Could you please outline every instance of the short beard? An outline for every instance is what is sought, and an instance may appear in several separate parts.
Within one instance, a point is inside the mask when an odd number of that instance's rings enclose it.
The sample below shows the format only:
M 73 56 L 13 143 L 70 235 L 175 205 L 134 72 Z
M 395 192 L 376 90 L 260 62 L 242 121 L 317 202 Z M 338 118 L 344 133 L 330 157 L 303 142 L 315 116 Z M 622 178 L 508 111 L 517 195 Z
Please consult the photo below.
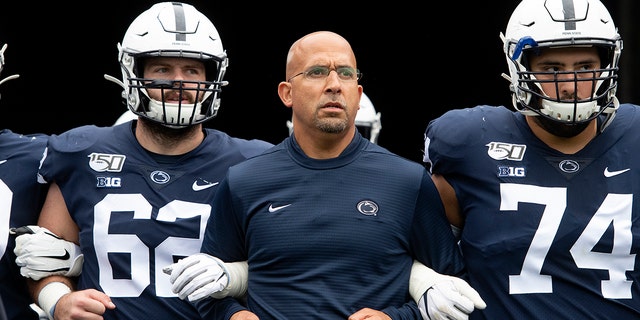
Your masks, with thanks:
M 336 134 L 341 133 L 347 129 L 347 122 L 340 119 L 317 119 L 317 117 L 314 121 L 315 126 L 323 132 L 328 133 L 332 133 Z
M 570 138 L 575 136 L 579 134 L 585 130 L 589 125 L 590 121 L 583 122 L 574 124 L 568 124 L 562 123 L 558 121 L 550 119 L 544 116 L 537 116 L 532 118 L 539 126 L 549 133 L 555 136 L 566 138 Z
M 170 144 L 179 143 L 183 141 L 189 137 L 194 135 L 200 130 L 202 126 L 194 125 L 178 128 L 172 128 L 164 125 L 158 122 L 148 119 L 141 115 L 138 120 L 144 122 L 146 128 L 157 140 L 162 141 L 166 144 Z

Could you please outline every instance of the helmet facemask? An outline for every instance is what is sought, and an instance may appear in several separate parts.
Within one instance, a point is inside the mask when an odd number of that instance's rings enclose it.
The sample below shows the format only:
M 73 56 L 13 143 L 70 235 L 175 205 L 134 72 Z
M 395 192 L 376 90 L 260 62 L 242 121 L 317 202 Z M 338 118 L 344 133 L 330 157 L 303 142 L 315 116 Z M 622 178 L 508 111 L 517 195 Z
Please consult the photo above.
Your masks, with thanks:
M 222 86 L 226 84 L 222 79 L 224 72 L 218 67 L 225 61 L 217 61 L 213 59 L 205 62 L 206 68 L 207 81 L 196 81 L 140 78 L 131 76 L 127 77 L 128 91 L 128 106 L 139 106 L 132 112 L 172 128 L 179 128 L 203 122 L 216 116 L 220 103 L 220 94 Z M 141 57 L 129 59 L 136 62 L 130 69 L 132 74 L 142 74 L 145 58 Z M 168 95 L 172 95 L 178 103 L 165 102 L 165 99 L 159 100 L 152 98 L 147 90 L 156 89 L 160 90 L 160 96 L 164 98 Z M 188 98 L 196 103 L 184 103 L 182 98 Z M 214 81 L 208 81 L 213 73 Z
M 515 89 L 513 97 L 515 103 L 520 110 L 526 109 L 525 114 L 545 117 L 558 122 L 571 125 L 591 121 L 603 112 L 612 113 L 618 107 L 615 95 L 618 69 L 610 67 L 611 64 L 596 69 L 571 71 L 530 71 L 528 60 L 531 55 L 538 54 L 541 48 L 523 49 L 521 61 L 513 59 L 512 63 L 518 66 L 517 75 L 512 84 Z M 573 84 L 573 96 L 562 96 L 560 86 L 567 83 Z M 555 89 L 545 93 L 542 86 L 549 83 L 553 84 Z M 582 98 L 577 95 L 579 86 L 582 91 L 588 90 L 586 97 Z M 547 47 L 541 50 L 548 50 L 554 47 Z

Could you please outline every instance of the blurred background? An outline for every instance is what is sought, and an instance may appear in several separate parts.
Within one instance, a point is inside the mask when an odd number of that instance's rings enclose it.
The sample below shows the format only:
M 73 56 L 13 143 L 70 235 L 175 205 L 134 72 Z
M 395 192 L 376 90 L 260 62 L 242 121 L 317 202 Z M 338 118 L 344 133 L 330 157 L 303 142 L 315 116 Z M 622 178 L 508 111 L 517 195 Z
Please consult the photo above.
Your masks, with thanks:
M 441 2 L 431 8 L 429 3 L 394 1 L 377 6 L 368 1 L 318 2 L 284 1 L 262 1 L 255 5 L 240 1 L 184 1 L 193 4 L 214 22 L 222 38 L 230 63 L 226 76 L 229 83 L 222 91 L 222 104 L 218 116 L 204 125 L 244 138 L 258 138 L 277 143 L 288 135 L 286 121 L 291 118 L 290 110 L 282 105 L 277 95 L 277 85 L 284 77 L 286 54 L 292 42 L 308 32 L 323 30 L 338 32 L 350 41 L 358 59 L 358 66 L 364 75 L 360 83 L 383 118 L 379 144 L 408 159 L 421 162 L 424 130 L 428 122 L 449 109 L 471 107 L 481 104 L 511 106 L 507 82 L 500 75 L 508 70 L 498 34 L 504 30 L 511 13 L 519 1 L 511 0 Z M 126 108 L 121 102 L 119 86 L 102 78 L 105 73 L 120 79 L 121 73 L 117 60 L 117 47 L 131 21 L 155 2 L 143 0 L 86 1 L 78 5 L 68 1 L 49 1 L 42 3 L 19 1 L 0 9 L 0 44 L 7 43 L 6 66 L 0 78 L 19 73 L 20 78 L 1 85 L 0 127 L 23 133 L 43 132 L 54 135 L 82 124 L 111 125 Z M 640 25 L 635 16 L 640 10 L 640 0 L 604 0 L 624 41 L 618 95 L 621 102 L 640 103 Z

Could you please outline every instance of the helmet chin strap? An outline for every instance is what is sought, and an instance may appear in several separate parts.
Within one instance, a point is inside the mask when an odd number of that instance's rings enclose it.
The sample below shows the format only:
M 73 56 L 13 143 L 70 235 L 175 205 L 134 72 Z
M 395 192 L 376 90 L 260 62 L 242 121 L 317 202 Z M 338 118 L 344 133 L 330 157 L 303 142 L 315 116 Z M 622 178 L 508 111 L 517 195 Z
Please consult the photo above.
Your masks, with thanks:
M 595 113 L 599 112 L 599 107 L 596 100 L 585 102 L 576 103 L 559 102 L 546 100 L 542 100 L 541 104 L 542 106 L 540 112 L 561 122 L 574 123 L 583 121 L 587 119 Z
M 146 116 L 160 122 L 168 127 L 175 128 L 180 128 L 194 124 L 205 117 L 200 112 L 202 105 L 200 102 L 193 104 L 181 103 L 183 102 L 175 103 L 164 102 L 155 99 L 149 98 L 148 109 Z M 144 93 L 148 98 L 148 93 Z
M 201 122 L 206 117 L 202 113 L 203 102 L 207 100 L 211 95 L 212 91 L 205 91 L 201 101 L 192 104 L 190 103 L 179 102 L 175 103 L 167 102 L 151 98 L 146 88 L 140 88 L 139 91 L 148 101 L 145 114 L 140 115 L 158 122 L 167 127 L 177 129 L 196 124 Z M 174 80 L 154 80 L 144 87 L 148 88 L 173 89 Z M 178 90 L 184 90 L 182 87 Z

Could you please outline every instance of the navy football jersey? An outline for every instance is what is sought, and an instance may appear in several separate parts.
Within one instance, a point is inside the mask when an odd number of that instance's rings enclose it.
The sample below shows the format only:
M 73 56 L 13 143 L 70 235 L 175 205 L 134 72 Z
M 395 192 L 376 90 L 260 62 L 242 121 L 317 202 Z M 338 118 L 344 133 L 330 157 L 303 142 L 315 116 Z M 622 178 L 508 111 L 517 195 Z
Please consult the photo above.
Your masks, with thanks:
M 37 183 L 37 172 L 39 164 L 43 157 L 48 137 L 44 135 L 22 135 L 6 129 L 0 132 L 0 257 L 0 292 L 8 319 L 38 319 L 37 314 L 28 306 L 33 302 L 26 285 L 26 279 L 20 275 L 19 268 L 15 262 L 16 257 L 13 251 L 15 244 L 15 236 L 9 235 L 9 229 L 29 225 L 35 225 L 46 195 L 47 185 Z
M 78 283 L 78 289 L 94 288 L 104 292 L 111 297 L 116 306 L 116 310 L 107 310 L 104 319 L 199 319 L 197 311 L 189 302 L 181 300 L 172 292 L 169 276 L 161 272 L 162 268 L 186 256 L 199 252 L 214 195 L 229 166 L 262 152 L 273 145 L 263 141 L 233 138 L 217 130 L 205 129 L 206 137 L 200 145 L 177 161 L 158 161 L 140 146 L 131 129 L 135 121 L 111 127 L 84 126 L 70 130 L 60 135 L 52 135 L 49 141 L 47 155 L 39 172 L 45 180 L 59 185 L 72 218 L 79 228 L 79 239 L 84 258 L 83 270 Z
M 202 251 L 219 257 L 225 261 L 249 261 L 248 308 L 262 319 L 344 319 L 364 307 L 381 310 L 395 319 L 417 319 L 421 317 L 416 305 L 408 295 L 409 277 L 414 258 L 442 273 L 459 274 L 463 272 L 462 259 L 444 212 L 438 193 L 428 173 L 421 164 L 404 159 L 370 142 L 358 133 L 338 158 L 320 160 L 307 157 L 291 136 L 272 149 L 231 168 L 226 179 L 222 181 L 213 204 L 214 208 L 205 234 Z M 215 319 L 224 319 L 243 307 L 232 298 L 206 299 L 197 304 L 210 315 L 217 312 Z
M 470 282 L 488 304 L 486 309 L 472 314 L 471 319 L 640 319 L 640 267 L 637 256 L 640 246 L 640 107 L 622 104 L 612 123 L 579 152 L 571 155 L 561 153 L 549 147 L 533 135 L 522 114 L 503 107 L 482 106 L 450 111 L 428 125 L 425 138 L 425 162 L 431 166 L 432 172 L 444 176 L 455 190 L 465 221 L 460 243 Z

